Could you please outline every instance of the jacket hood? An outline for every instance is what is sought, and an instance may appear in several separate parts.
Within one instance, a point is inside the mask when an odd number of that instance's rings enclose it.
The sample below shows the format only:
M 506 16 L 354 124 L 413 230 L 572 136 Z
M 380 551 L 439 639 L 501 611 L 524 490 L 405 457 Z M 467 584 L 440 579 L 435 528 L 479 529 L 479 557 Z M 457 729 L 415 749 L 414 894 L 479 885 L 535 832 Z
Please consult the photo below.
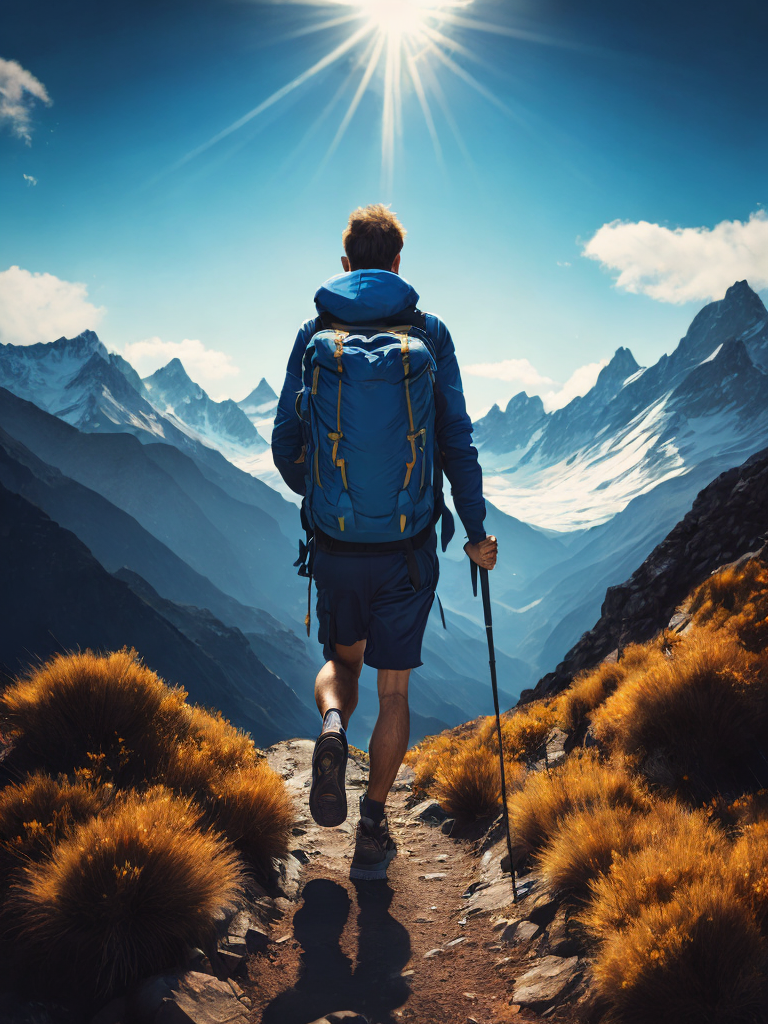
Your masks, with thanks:
M 420 297 L 413 287 L 403 278 L 396 274 L 381 270 L 367 269 L 337 275 L 325 282 L 315 295 L 315 302 L 318 312 L 327 312 L 346 323 L 365 323 L 393 315 L 416 306 Z

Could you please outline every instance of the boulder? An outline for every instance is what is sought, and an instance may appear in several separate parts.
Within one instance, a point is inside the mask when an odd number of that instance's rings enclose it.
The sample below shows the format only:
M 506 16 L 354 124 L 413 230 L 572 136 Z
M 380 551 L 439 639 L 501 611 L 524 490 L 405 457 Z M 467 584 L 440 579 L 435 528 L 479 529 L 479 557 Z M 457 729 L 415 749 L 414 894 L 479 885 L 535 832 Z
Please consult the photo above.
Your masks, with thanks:
M 578 957 L 562 958 L 550 954 L 538 961 L 535 966 L 515 981 L 511 1003 L 541 1011 L 557 1003 L 577 981 L 581 975 Z
M 510 945 L 517 945 L 526 944 L 532 940 L 540 931 L 540 927 L 532 921 L 522 920 L 507 925 L 502 932 L 501 937 L 502 941 Z
M 437 802 L 431 799 L 428 799 L 416 805 L 410 812 L 412 817 L 427 822 L 442 822 L 448 817 L 447 813 L 443 810 Z
M 154 1018 L 154 1024 L 248 1024 L 247 1008 L 240 1002 L 229 983 L 198 972 L 189 972 L 179 978 L 177 986 L 169 995 L 165 996 Z

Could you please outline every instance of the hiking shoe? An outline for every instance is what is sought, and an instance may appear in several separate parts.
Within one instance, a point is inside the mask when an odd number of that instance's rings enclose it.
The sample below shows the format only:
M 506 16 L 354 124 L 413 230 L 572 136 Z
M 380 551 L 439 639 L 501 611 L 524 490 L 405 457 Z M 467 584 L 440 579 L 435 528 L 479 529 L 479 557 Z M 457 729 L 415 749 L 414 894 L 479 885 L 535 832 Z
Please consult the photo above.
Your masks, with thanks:
M 357 828 L 355 850 L 350 872 L 350 878 L 360 880 L 382 880 L 387 878 L 387 869 L 390 862 L 396 855 L 397 848 L 389 833 L 386 816 L 378 823 L 367 817 L 361 815 Z
M 345 789 L 345 776 L 348 753 L 348 745 L 345 733 L 341 731 L 327 731 L 319 736 L 315 745 L 312 761 L 312 783 L 309 798 L 309 808 L 314 821 L 322 827 L 334 827 L 343 823 L 347 816 L 347 803 Z

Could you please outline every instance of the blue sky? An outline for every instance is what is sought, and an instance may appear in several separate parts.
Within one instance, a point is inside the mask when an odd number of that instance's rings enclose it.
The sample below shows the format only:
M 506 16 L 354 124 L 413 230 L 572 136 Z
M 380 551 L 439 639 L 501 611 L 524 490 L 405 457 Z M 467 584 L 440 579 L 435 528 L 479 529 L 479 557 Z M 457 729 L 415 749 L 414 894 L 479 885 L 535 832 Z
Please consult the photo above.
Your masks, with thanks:
M 421 292 L 423 307 L 443 315 L 454 333 L 470 407 L 476 412 L 525 388 L 560 403 L 622 344 L 646 364 L 673 347 L 697 309 L 738 277 L 768 287 L 768 218 L 765 40 L 768 16 L 761 0 L 613 3 L 602 0 L 472 0 L 447 11 L 501 28 L 493 33 L 433 19 L 426 24 L 452 40 L 441 49 L 458 74 L 429 50 L 430 36 L 406 40 L 425 83 L 444 162 L 439 163 L 412 82 L 403 74 L 402 136 L 395 145 L 392 180 L 382 170 L 382 108 L 387 104 L 383 63 L 377 68 L 344 137 L 329 158 L 327 152 L 364 71 L 358 63 L 366 41 L 241 128 L 184 163 L 182 159 L 335 49 L 366 22 L 359 4 L 209 0 L 59 4 L 30 0 L 5 14 L 0 59 L 0 341 L 44 341 L 94 325 L 108 346 L 128 354 L 144 374 L 179 353 L 191 372 L 215 396 L 243 397 L 263 374 L 278 388 L 290 344 L 321 280 L 339 271 L 340 234 L 351 207 L 373 201 L 391 202 L 409 231 L 401 271 Z M 462 141 L 460 145 L 428 84 L 435 74 Z M 313 33 L 296 34 L 324 20 L 352 14 L 358 19 Z M 324 120 L 320 117 L 335 94 L 339 102 Z M 586 365 L 565 393 L 561 386 Z

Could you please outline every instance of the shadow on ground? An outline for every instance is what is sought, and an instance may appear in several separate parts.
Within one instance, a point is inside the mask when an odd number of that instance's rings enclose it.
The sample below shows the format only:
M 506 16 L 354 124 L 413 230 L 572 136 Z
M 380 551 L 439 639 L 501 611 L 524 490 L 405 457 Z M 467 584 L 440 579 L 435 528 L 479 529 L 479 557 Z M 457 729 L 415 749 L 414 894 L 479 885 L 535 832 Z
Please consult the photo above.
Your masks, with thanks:
M 294 937 L 302 948 L 299 977 L 295 985 L 278 995 L 264 1010 L 261 1024 L 308 1024 L 333 1011 L 354 1010 L 366 1015 L 374 1024 L 395 1024 L 391 1012 L 405 1003 L 410 993 L 408 982 L 399 975 L 410 958 L 411 945 L 408 930 L 390 915 L 389 909 L 394 893 L 387 882 L 362 882 L 353 884 L 357 906 L 357 957 L 355 965 L 342 951 L 340 941 L 354 902 L 346 887 L 332 880 L 315 879 L 307 883 L 302 893 L 302 904 L 293 918 Z

